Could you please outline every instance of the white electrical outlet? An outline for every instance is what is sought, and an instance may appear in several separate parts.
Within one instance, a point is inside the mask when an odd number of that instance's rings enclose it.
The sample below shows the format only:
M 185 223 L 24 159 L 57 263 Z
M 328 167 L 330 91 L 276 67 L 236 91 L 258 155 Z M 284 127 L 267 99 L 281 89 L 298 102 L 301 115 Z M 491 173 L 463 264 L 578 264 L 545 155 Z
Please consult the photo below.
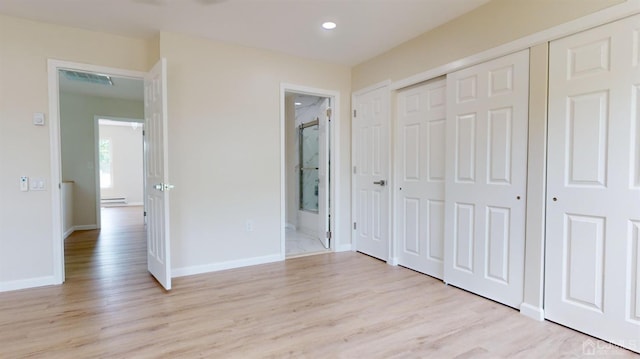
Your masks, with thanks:
M 245 230 L 248 232 L 252 232 L 254 229 L 254 224 L 252 220 L 247 220 L 245 224 Z
M 29 191 L 29 178 L 26 176 L 21 176 L 20 179 L 20 191 L 27 192 L 25 191 Z

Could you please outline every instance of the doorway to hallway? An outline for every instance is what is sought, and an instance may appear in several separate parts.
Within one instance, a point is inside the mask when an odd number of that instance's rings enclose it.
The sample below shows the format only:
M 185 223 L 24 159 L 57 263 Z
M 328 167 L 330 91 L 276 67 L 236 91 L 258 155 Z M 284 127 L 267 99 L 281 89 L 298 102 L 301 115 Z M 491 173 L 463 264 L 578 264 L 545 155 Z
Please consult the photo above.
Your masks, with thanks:
M 92 230 L 76 231 L 65 240 L 65 268 L 67 281 L 89 281 L 95 286 L 107 286 L 111 283 L 120 283 L 124 280 L 129 281 L 136 277 L 148 278 L 146 256 L 146 233 L 144 223 L 143 206 L 130 206 L 126 207 L 101 207 L 102 224 L 101 229 Z

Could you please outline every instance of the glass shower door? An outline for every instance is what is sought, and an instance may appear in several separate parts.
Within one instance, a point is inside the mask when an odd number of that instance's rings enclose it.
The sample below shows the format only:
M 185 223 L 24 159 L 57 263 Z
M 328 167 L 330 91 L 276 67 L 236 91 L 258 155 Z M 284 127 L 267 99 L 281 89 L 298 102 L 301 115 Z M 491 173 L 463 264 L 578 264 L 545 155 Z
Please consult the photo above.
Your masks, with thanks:
M 300 209 L 303 210 L 317 213 L 319 208 L 318 206 L 319 166 L 319 122 L 317 118 L 316 120 L 300 125 L 299 134 L 300 168 Z

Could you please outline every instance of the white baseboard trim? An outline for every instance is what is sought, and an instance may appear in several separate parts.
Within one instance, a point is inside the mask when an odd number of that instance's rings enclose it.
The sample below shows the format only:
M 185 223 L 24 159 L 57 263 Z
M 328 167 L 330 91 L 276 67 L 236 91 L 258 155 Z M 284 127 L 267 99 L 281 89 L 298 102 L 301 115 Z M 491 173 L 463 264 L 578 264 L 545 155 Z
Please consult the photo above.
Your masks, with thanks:
M 352 251 L 353 249 L 351 244 L 340 244 L 336 246 L 335 252 L 341 252 Z
M 105 208 L 120 207 L 129 207 L 138 206 L 142 206 L 145 204 L 142 202 L 130 202 L 128 203 L 101 203 L 101 205 L 100 206 Z
M 72 234 L 74 231 L 87 230 L 93 230 L 98 229 L 98 226 L 95 224 L 91 225 L 80 225 L 72 227 Z
M 398 264 L 398 258 L 396 257 L 391 257 L 387 262 L 387 264 L 394 266 L 397 266 Z
M 280 253 L 277 254 L 229 261 L 180 268 L 172 269 L 172 276 L 173 278 L 193 275 L 213 272 L 236 268 L 282 261 L 283 259 Z
M 31 288 L 44 286 L 62 284 L 56 282 L 54 276 L 45 276 L 47 277 L 42 277 L 25 279 L 6 282 L 0 282 L 0 292 L 12 291 Z
M 72 226 L 72 227 L 68 229 L 68 230 L 63 233 L 63 240 L 64 240 L 68 237 L 75 231 L 75 227 Z
M 297 230 L 296 226 L 291 223 L 287 222 L 285 225 L 285 229 L 293 230 L 293 231 Z
M 98 229 L 98 225 L 81 225 L 77 226 L 73 226 L 63 233 L 63 240 L 64 240 L 76 231 L 85 230 L 93 230 Z
M 520 313 L 523 315 L 531 318 L 538 321 L 544 321 L 544 312 L 543 308 L 537 307 L 534 306 L 527 303 L 522 303 L 520 307 Z

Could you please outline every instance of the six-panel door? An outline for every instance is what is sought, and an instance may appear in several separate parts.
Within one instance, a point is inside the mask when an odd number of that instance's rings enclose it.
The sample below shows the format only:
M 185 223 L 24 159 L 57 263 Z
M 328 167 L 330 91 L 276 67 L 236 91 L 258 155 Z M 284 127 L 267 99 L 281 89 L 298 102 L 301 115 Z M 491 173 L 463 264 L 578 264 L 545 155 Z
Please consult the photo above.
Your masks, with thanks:
M 523 297 L 525 214 L 528 108 L 528 50 L 520 52 L 487 62 L 447 75 L 447 142 L 445 194 L 445 239 L 444 281 L 513 307 L 519 307 Z
M 398 264 L 441 279 L 443 275 L 444 241 L 444 201 L 445 157 L 446 83 L 445 78 L 400 91 L 397 98 L 396 157 L 397 188 L 396 211 L 396 231 Z
M 640 173 L 640 15 L 552 42 L 550 49 L 548 176 L 546 261 L 545 268 L 545 316 L 549 319 L 636 351 L 640 350 Z
M 356 111 L 353 121 L 355 158 L 354 169 L 355 213 L 354 212 L 356 250 L 383 260 L 387 260 L 389 255 L 389 213 L 390 207 L 388 186 L 389 182 L 389 135 L 388 90 L 385 86 L 363 94 L 355 96 L 354 107 Z

